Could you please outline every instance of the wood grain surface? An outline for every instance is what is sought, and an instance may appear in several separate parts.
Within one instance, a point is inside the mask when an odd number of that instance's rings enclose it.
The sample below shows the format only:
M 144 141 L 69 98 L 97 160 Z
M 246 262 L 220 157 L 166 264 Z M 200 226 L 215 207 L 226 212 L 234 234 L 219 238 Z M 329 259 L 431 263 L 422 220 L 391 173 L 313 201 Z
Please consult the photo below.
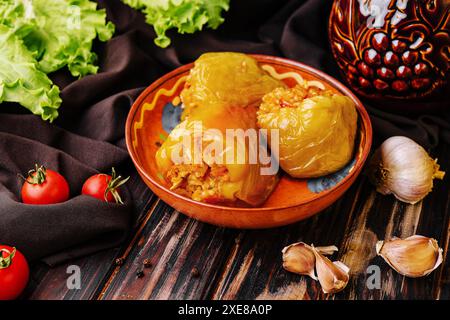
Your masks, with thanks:
M 31 281 L 25 297 L 31 299 L 450 299 L 450 262 L 447 256 L 450 244 L 450 174 L 445 179 L 436 183 L 434 190 L 424 201 L 414 205 L 401 204 L 391 196 L 383 196 L 376 193 L 365 176 L 361 175 L 345 195 L 332 206 L 313 218 L 286 227 L 264 230 L 239 230 L 219 228 L 189 219 L 155 197 L 134 174 L 130 187 L 136 199 L 138 216 L 136 225 L 128 240 L 122 247 L 104 251 L 51 269 L 42 265 L 34 266 Z M 299 241 L 321 245 L 336 245 L 340 250 L 332 256 L 332 260 L 341 260 L 351 268 L 351 279 L 346 289 L 338 294 L 323 294 L 317 281 L 285 271 L 282 267 L 281 251 L 284 246 Z M 394 236 L 405 237 L 418 234 L 436 238 L 444 251 L 443 265 L 425 278 L 409 279 L 398 274 L 374 253 L 376 241 Z M 66 285 L 67 267 L 73 264 L 81 266 L 82 282 L 80 290 L 69 290 Z M 381 273 L 381 289 L 369 289 L 366 283 L 371 275 L 366 271 L 369 266 L 379 266 Z M 438 157 L 442 168 L 449 171 L 450 165 L 450 147 L 444 145 L 432 155 Z M 116 258 L 123 258 L 123 265 L 115 265 Z

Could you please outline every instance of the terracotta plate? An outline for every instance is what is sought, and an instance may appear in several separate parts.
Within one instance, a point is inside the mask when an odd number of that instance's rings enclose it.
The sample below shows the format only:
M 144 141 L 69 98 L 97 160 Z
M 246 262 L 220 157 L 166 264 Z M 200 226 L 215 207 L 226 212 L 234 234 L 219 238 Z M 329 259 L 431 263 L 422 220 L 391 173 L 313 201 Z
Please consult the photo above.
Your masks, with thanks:
M 361 102 L 352 94 L 350 90 L 333 78 L 313 68 L 294 61 L 271 56 L 253 55 L 264 69 L 290 86 L 294 86 L 302 78 L 309 81 L 317 80 L 323 83 L 325 87 L 350 97 L 356 105 L 359 115 L 357 140 L 354 158 L 345 168 L 334 174 L 316 179 L 293 179 L 284 174 L 277 187 L 262 207 L 254 208 L 231 207 L 200 203 L 179 195 L 169 190 L 168 185 L 158 171 L 155 162 L 155 153 L 173 128 L 179 121 L 181 109 L 172 105 L 182 90 L 186 77 L 194 64 L 185 65 L 167 74 L 152 84 L 138 97 L 129 114 L 126 125 L 126 139 L 128 150 L 141 177 L 157 196 L 179 211 L 193 218 L 216 225 L 239 228 L 266 228 L 289 224 L 310 217 L 331 205 L 350 187 L 360 172 L 369 153 L 372 139 L 372 130 L 369 117 Z

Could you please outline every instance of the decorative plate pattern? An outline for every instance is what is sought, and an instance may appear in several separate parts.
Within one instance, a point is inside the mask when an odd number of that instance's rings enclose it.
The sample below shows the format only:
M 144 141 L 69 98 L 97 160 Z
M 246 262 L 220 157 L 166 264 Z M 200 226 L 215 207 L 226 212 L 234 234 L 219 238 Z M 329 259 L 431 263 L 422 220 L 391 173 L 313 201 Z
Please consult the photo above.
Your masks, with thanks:
M 315 193 L 319 193 L 332 188 L 345 178 L 353 169 L 356 162 L 354 158 L 352 161 L 339 171 L 329 175 L 322 177 L 312 179 L 308 179 L 307 186 L 310 191 Z

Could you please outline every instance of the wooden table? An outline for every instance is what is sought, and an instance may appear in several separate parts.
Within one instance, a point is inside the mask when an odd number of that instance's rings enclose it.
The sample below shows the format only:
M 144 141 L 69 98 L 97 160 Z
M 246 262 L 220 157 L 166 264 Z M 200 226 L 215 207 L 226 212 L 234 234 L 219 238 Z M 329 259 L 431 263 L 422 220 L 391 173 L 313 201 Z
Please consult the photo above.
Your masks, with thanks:
M 394 200 L 393 196 L 383 196 L 377 193 L 362 174 L 348 192 L 334 205 L 315 217 L 286 227 L 264 230 L 238 230 L 219 228 L 189 219 L 155 197 L 135 174 L 129 184 L 137 199 L 143 199 L 137 205 L 138 217 L 132 236 L 122 247 L 108 250 L 52 268 L 41 265 L 34 266 L 29 287 L 25 296 L 30 299 L 450 299 L 450 259 L 445 259 L 449 249 L 450 225 L 450 146 L 441 146 L 435 153 L 443 169 L 449 171 L 449 175 L 444 181 L 436 183 L 434 190 L 424 201 L 415 205 L 407 205 Z M 281 251 L 284 246 L 299 241 L 321 245 L 336 245 L 341 250 L 333 256 L 333 260 L 341 260 L 351 268 L 353 273 L 347 289 L 335 295 L 323 294 L 318 283 L 308 278 L 287 272 L 282 268 Z M 414 234 L 420 234 L 436 238 L 444 250 L 444 264 L 426 278 L 408 279 L 396 273 L 379 257 L 375 256 L 374 245 L 377 240 L 396 236 L 405 237 Z M 81 289 L 69 290 L 65 284 L 69 275 L 66 271 L 69 265 L 79 265 L 81 272 Z M 366 273 L 368 265 L 378 265 L 381 270 L 381 289 L 368 289 L 366 282 L 371 273 Z M 118 266 L 115 261 L 121 258 L 124 264 Z

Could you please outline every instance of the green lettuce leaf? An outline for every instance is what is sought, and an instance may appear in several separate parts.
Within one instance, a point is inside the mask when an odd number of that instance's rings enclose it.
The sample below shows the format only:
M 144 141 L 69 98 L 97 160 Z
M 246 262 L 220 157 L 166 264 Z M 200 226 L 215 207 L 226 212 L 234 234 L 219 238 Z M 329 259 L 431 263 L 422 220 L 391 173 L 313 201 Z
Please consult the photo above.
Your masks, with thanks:
M 22 38 L 27 48 L 35 53 L 41 70 L 46 73 L 53 72 L 67 66 L 73 76 L 78 77 L 97 73 L 98 69 L 96 65 L 97 56 L 92 50 L 93 40 L 98 37 L 101 41 L 107 41 L 112 37 L 115 27 L 111 22 L 106 23 L 106 10 L 97 10 L 97 3 L 87 0 L 0 0 L 0 23 L 7 25 L 15 29 L 18 36 Z
M 58 87 L 53 84 L 46 74 L 50 73 L 67 66 L 72 75 L 76 77 L 97 73 L 98 69 L 96 65 L 97 56 L 92 50 L 92 43 L 97 37 L 102 41 L 107 41 L 112 37 L 115 27 L 111 22 L 106 23 L 106 10 L 98 10 L 95 2 L 87 0 L 0 0 L 0 102 L 17 102 L 45 120 L 53 121 L 58 115 L 57 110 L 61 103 Z
M 122 0 L 123 2 L 136 9 L 141 10 L 146 14 L 146 21 L 153 26 L 157 35 L 155 42 L 157 45 L 164 48 L 170 45 L 170 40 L 166 34 L 167 30 L 174 28 L 181 34 L 188 33 L 193 33 L 202 29 L 205 25 L 210 28 L 215 29 L 225 20 L 221 15 L 223 10 L 227 11 L 229 8 L 229 0 Z
M 6 26 L 0 25 L 0 103 L 5 102 L 17 102 L 28 109 L 34 114 L 39 115 L 45 120 L 53 121 L 58 115 L 57 110 L 61 103 L 59 95 L 59 88 L 53 84 L 46 74 L 39 70 L 34 55 L 24 45 L 22 40 L 18 38 L 13 29 Z

